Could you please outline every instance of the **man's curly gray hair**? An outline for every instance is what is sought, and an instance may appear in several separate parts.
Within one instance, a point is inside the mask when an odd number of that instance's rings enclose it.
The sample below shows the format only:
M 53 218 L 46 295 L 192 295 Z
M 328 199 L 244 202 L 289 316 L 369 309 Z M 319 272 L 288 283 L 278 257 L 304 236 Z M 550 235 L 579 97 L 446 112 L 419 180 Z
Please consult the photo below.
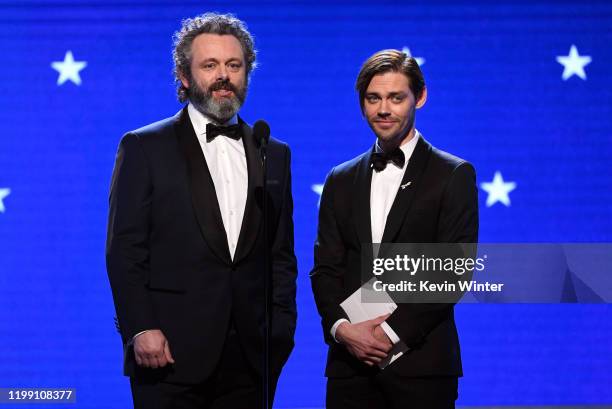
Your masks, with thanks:
M 199 35 L 205 33 L 223 35 L 232 35 L 240 42 L 244 55 L 246 65 L 247 83 L 253 69 L 256 69 L 256 53 L 253 38 L 247 29 L 246 24 L 231 14 L 206 13 L 199 16 L 183 20 L 181 29 L 174 34 L 174 48 L 173 53 L 174 67 L 173 71 L 177 85 L 177 95 L 180 102 L 186 102 L 189 98 L 189 90 L 183 86 L 180 80 L 180 74 L 184 75 L 190 83 L 192 79 L 190 66 L 192 57 L 191 48 L 194 39 Z

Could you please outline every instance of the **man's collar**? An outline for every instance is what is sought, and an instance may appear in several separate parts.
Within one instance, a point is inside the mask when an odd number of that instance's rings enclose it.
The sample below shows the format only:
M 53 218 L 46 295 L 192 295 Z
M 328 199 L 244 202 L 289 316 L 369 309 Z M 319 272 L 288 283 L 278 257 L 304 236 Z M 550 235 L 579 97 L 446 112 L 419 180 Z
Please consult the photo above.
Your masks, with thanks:
M 420 132 L 415 128 L 413 136 L 410 141 L 404 144 L 399 147 L 403 152 L 406 158 L 406 162 L 409 159 L 418 141 L 421 136 Z M 383 152 L 383 149 L 379 146 L 379 141 L 377 138 L 375 145 L 375 152 Z
M 236 114 L 228 121 L 226 123 L 220 124 L 203 114 L 193 106 L 190 102 L 187 108 L 188 114 L 194 128 L 194 130 L 198 136 L 206 134 L 206 125 L 209 123 L 213 123 L 217 125 L 225 125 L 223 126 L 238 124 L 238 119 Z

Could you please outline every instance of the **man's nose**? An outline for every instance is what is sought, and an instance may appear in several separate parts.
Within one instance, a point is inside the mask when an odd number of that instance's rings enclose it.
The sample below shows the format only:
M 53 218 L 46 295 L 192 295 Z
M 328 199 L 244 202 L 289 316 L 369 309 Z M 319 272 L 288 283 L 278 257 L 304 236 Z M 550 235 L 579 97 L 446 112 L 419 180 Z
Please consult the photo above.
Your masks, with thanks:
M 385 118 L 391 115 L 391 113 L 385 108 L 381 106 L 381 107 L 378 111 L 377 115 L 379 116 L 377 117 Z
M 217 72 L 217 80 L 225 80 L 228 78 L 228 74 L 227 67 L 224 66 L 226 65 L 220 64 L 218 69 Z
M 382 100 L 379 107 L 378 112 L 378 116 L 384 118 L 389 116 L 390 115 L 391 115 L 390 111 L 388 108 L 388 103 L 386 100 Z

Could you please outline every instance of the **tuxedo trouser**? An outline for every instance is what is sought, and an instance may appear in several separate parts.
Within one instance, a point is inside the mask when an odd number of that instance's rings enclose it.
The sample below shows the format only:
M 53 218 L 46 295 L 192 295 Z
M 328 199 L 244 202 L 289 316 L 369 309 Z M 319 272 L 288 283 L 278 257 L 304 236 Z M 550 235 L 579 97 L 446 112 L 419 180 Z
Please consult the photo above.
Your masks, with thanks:
M 395 373 L 384 370 L 369 376 L 357 376 L 346 378 L 328 378 L 327 384 L 326 409 L 454 409 L 456 400 L 458 396 L 458 377 L 406 377 L 400 376 Z
M 230 330 L 226 339 L 223 352 L 218 365 L 211 377 L 201 384 L 178 384 L 156 381 L 151 381 L 135 378 L 130 378 L 133 400 L 135 409 L 255 409 L 260 408 L 263 400 L 261 379 L 252 368 L 245 357 L 239 342 L 238 336 L 234 330 Z

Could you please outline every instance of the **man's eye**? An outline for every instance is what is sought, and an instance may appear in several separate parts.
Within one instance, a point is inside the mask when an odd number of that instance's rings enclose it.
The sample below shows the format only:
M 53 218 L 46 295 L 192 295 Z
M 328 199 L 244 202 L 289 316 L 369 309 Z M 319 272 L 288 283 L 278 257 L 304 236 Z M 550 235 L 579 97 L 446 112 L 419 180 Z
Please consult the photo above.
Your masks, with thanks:
M 404 97 L 402 96 L 394 96 L 393 99 L 394 102 L 402 102 L 404 99 Z
M 207 63 L 203 65 L 203 68 L 206 69 L 212 69 L 216 66 L 215 65 L 214 63 Z
M 373 103 L 378 101 L 380 99 L 376 96 L 370 96 L 366 97 L 366 99 L 369 103 Z

